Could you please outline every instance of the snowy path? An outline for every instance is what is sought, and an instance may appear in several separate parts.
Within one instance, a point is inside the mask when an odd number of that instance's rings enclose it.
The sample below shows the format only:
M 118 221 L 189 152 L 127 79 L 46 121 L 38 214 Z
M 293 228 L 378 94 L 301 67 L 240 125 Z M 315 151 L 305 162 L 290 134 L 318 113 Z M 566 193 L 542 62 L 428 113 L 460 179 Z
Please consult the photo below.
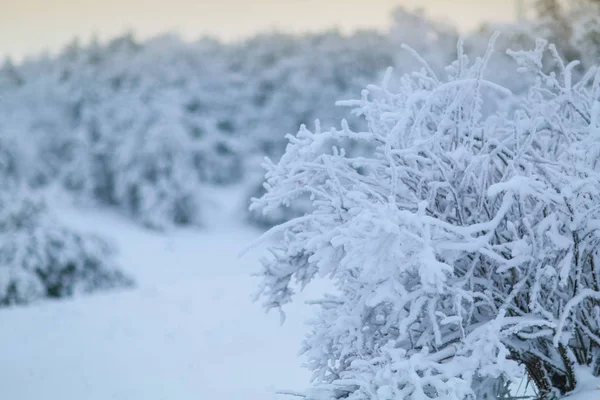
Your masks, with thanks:
M 301 389 L 307 386 L 310 374 L 299 366 L 303 360 L 296 355 L 306 328 L 303 323 L 312 310 L 302 304 L 290 308 L 287 322 L 281 328 L 277 313 L 265 314 L 259 304 L 251 302 L 251 295 L 256 289 L 256 280 L 249 276 L 258 269 L 256 251 L 238 260 L 237 252 L 257 236 L 257 232 L 247 228 L 225 227 L 204 232 L 180 231 L 167 236 L 148 232 L 115 216 L 94 213 L 86 216 L 68 215 L 71 224 L 87 230 L 110 235 L 121 247 L 120 259 L 125 269 L 136 277 L 139 287 L 130 291 L 107 293 L 22 308 L 0 310 L 0 383 L 2 398 L 20 400 L 56 399 L 67 400 L 156 400 L 160 399 L 177 400 L 267 400 L 281 398 L 273 393 L 279 389 Z

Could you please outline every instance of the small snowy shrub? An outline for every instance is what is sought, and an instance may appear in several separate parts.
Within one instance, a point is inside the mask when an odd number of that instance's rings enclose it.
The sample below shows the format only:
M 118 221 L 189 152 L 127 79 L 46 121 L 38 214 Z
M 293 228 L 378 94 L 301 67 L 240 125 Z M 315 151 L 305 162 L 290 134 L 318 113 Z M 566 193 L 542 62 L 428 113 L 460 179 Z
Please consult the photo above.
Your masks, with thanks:
M 58 298 L 69 297 L 79 293 L 85 293 L 132 285 L 132 281 L 117 269 L 113 256 L 114 250 L 101 238 L 91 235 L 81 235 L 57 223 L 49 214 L 43 202 L 35 197 L 18 191 L 0 193 L 0 307 L 9 305 L 30 303 L 43 298 Z
M 564 64 L 554 47 L 539 40 L 534 51 L 511 52 L 520 70 L 538 76 L 523 98 L 483 78 L 492 52 L 493 39 L 485 56 L 470 62 L 459 43 L 457 60 L 438 75 L 423 61 L 422 71 L 403 76 L 392 91 L 388 73 L 381 87 L 369 86 L 358 101 L 344 102 L 368 120 L 368 131 L 354 132 L 344 123 L 341 130 L 300 129 L 278 164 L 267 163 L 267 192 L 251 206 L 267 213 L 305 194 L 311 195 L 313 211 L 272 229 L 278 240 L 264 264 L 261 294 L 267 309 L 283 307 L 293 299 L 295 285 L 304 287 L 317 277 L 331 277 L 338 290 L 322 298 L 320 311 L 303 346 L 313 377 L 313 388 L 305 394 L 307 399 L 409 400 L 489 398 L 490 388 L 502 388 L 524 368 L 543 399 L 575 390 L 581 368 L 600 375 L 600 76 L 593 69 L 581 80 L 573 81 L 571 72 L 577 63 Z M 370 154 L 350 156 L 339 146 L 323 153 L 324 142 L 359 141 L 375 148 Z M 547 50 L 558 67 L 551 73 L 544 72 L 542 58 Z

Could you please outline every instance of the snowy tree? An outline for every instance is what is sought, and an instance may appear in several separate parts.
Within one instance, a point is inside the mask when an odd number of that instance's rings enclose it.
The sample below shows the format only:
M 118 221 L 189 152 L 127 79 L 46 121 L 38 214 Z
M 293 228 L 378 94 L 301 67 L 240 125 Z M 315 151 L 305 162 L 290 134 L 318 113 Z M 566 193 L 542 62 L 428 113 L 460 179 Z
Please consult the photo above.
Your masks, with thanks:
M 23 188 L 14 188 L 10 191 L 0 193 L 0 306 L 31 303 L 44 298 L 59 298 L 68 297 L 78 294 L 131 286 L 134 282 L 120 271 L 114 259 L 115 249 L 103 239 L 97 236 L 77 233 L 62 225 L 52 216 L 41 198 Z
M 490 382 L 501 387 L 524 369 L 543 399 L 575 390 L 582 374 L 600 375 L 600 301 L 599 270 L 600 175 L 599 160 L 600 76 L 593 70 L 577 82 L 571 74 L 577 63 L 564 64 L 555 47 L 538 40 L 535 50 L 511 52 L 520 70 L 537 75 L 526 96 L 518 96 L 484 78 L 492 52 L 493 39 L 485 55 L 470 63 L 459 42 L 457 60 L 439 75 L 422 60 L 422 71 L 403 76 L 392 91 L 388 73 L 381 87 L 369 86 L 358 101 L 344 102 L 368 120 L 368 130 L 356 132 L 343 123 L 341 130 L 300 129 L 278 164 L 267 162 L 267 193 L 251 206 L 267 213 L 307 192 L 312 199 L 313 211 L 274 228 L 269 233 L 279 239 L 263 263 L 261 292 L 266 309 L 280 308 L 293 300 L 294 290 L 320 277 L 332 279 L 338 289 L 319 300 L 320 310 L 302 347 L 313 375 L 313 388 L 304 395 L 309 399 L 460 400 L 489 396 Z M 325 142 L 353 140 L 373 145 L 373 153 L 353 157 L 338 145 L 323 153 Z M 548 50 L 558 67 L 552 73 L 545 72 L 542 59 Z

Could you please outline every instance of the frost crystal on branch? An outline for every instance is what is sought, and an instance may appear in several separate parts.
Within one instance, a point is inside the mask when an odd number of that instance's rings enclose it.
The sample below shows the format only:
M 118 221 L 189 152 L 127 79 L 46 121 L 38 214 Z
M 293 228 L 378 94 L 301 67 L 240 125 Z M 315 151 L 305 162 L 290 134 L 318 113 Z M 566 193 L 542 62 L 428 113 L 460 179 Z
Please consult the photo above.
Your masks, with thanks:
M 593 70 L 577 82 L 571 77 L 575 63 L 565 65 L 554 48 L 539 40 L 534 51 L 510 53 L 520 69 L 538 76 L 526 95 L 521 97 L 485 79 L 495 37 L 484 56 L 471 62 L 458 44 L 458 59 L 446 68 L 446 76 L 436 75 L 424 61 L 422 71 L 403 76 L 391 90 L 389 72 L 382 86 L 368 86 L 360 100 L 343 102 L 368 121 L 367 132 L 352 132 L 344 123 L 341 130 L 311 132 L 302 126 L 278 164 L 267 163 L 266 193 L 251 206 L 268 213 L 307 194 L 312 199 L 312 212 L 274 228 L 280 241 L 271 249 L 273 256 L 264 261 L 262 293 L 266 308 L 280 308 L 293 299 L 293 285 L 305 286 L 317 277 L 331 277 L 338 290 L 324 300 L 303 347 L 313 374 L 313 387 L 307 394 L 308 399 L 405 400 L 486 398 L 492 383 L 510 380 L 523 366 L 542 396 L 572 391 L 577 385 L 576 365 L 590 368 L 595 375 L 600 374 L 600 305 L 599 269 L 600 220 L 599 115 L 600 76 Z M 545 72 L 541 56 L 548 51 L 558 67 L 551 73 Z M 361 143 L 362 155 L 349 155 L 342 147 L 349 142 Z

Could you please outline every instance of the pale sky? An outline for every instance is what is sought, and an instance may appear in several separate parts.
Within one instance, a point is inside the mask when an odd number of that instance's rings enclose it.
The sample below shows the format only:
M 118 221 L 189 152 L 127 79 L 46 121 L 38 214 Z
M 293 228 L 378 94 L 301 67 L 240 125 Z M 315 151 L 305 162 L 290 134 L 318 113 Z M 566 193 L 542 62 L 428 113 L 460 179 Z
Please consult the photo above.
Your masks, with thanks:
M 45 50 L 55 51 L 77 36 L 85 42 L 93 35 L 106 39 L 130 30 L 139 38 L 145 38 L 164 32 L 176 32 L 186 39 L 195 39 L 206 33 L 225 40 L 235 40 L 255 33 L 274 29 L 291 32 L 319 31 L 336 26 L 347 32 L 359 28 L 372 28 L 387 29 L 390 11 L 398 5 L 403 5 L 408 8 L 423 7 L 430 16 L 457 24 L 461 30 L 472 29 L 485 20 L 506 21 L 515 19 L 515 1 L 511 0 L 211 0 L 0 0 L 0 56 L 8 55 L 16 59 Z

